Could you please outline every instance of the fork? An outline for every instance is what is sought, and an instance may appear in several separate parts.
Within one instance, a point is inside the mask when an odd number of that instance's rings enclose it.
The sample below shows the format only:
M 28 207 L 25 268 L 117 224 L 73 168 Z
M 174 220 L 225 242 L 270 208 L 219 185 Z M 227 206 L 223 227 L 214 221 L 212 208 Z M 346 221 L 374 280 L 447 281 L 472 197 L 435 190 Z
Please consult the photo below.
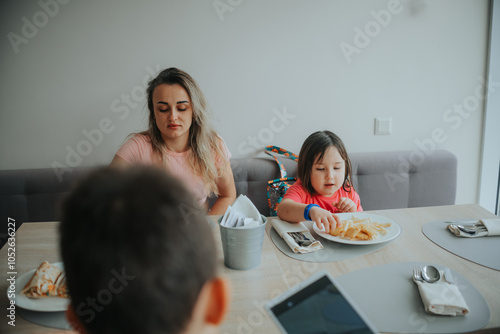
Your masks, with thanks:
M 485 226 L 481 225 L 468 225 L 470 226 L 455 224 L 459 229 L 467 233 L 475 234 L 476 233 L 484 231 L 487 231 L 487 229 Z
M 299 238 L 302 244 L 302 245 L 306 247 L 311 245 L 313 242 L 302 233 L 300 232 L 296 232 L 297 237 Z
M 421 268 L 419 266 L 415 265 L 413 267 L 413 279 L 416 281 L 423 281 L 423 279 L 421 275 Z
M 295 240 L 299 246 L 303 246 L 305 247 L 310 246 L 313 242 L 311 241 L 305 236 L 301 233 L 297 232 L 290 232 L 290 233 Z

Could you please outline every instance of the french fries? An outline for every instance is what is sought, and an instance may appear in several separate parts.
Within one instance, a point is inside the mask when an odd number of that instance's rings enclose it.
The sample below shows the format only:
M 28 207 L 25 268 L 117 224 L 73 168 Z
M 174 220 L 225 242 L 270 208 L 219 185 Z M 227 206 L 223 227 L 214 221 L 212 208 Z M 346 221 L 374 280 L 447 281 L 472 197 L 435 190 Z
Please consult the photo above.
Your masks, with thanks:
M 341 221 L 341 226 L 334 229 L 330 230 L 330 235 L 338 237 L 343 239 L 356 240 L 373 240 L 387 233 L 386 228 L 392 224 L 390 223 L 382 223 L 374 222 L 369 218 L 357 218 L 353 216 L 352 218 Z

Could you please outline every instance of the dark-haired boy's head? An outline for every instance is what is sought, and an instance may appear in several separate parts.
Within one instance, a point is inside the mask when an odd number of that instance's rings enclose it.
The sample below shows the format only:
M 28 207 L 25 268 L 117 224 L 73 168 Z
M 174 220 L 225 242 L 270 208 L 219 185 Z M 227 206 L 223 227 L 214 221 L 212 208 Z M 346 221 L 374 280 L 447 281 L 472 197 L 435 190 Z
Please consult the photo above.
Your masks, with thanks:
M 127 170 L 103 169 L 95 172 L 83 180 L 65 200 L 60 230 L 61 248 L 72 304 L 67 314 L 72 322 L 77 321 L 88 333 L 168 333 L 199 332 L 206 326 L 219 326 L 227 309 L 227 283 L 216 274 L 217 256 L 211 229 L 203 210 L 198 207 L 191 195 L 176 179 L 157 169 L 142 167 L 135 167 Z

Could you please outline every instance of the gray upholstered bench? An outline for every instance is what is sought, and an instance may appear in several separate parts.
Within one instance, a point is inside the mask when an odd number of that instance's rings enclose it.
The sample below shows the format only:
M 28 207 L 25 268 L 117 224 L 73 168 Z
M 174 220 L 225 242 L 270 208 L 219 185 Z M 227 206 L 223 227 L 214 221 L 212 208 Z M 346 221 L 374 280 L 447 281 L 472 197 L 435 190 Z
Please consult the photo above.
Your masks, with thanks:
M 399 151 L 364 153 L 351 153 L 352 171 L 353 184 L 361 199 L 361 203 L 364 210 L 374 210 L 442 205 L 455 204 L 457 160 L 453 153 L 442 150 L 436 150 L 427 155 L 420 151 Z M 262 214 L 269 215 L 266 192 L 267 181 L 279 177 L 279 168 L 273 159 L 272 158 L 234 159 L 231 161 L 238 194 L 242 193 L 247 195 L 253 202 Z M 280 158 L 290 176 L 296 176 L 297 163 L 285 158 Z
M 359 194 L 364 210 L 372 210 L 455 204 L 457 160 L 455 156 L 448 151 L 436 150 L 427 155 L 420 151 L 381 152 L 367 153 L 351 153 L 354 187 Z M 98 167 L 76 167 L 71 173 L 65 173 L 61 181 L 51 168 L 41 169 L 15 170 L 0 171 L 0 210 L 3 223 L 0 228 L 0 246 L 5 242 L 8 217 L 15 219 L 18 228 L 23 222 L 53 221 L 58 219 L 57 209 L 58 203 L 64 194 L 68 193 L 72 185 L 85 174 Z M 232 159 L 231 162 L 238 194 L 246 194 L 253 202 L 262 214 L 269 215 L 266 192 L 268 180 L 279 178 L 279 170 L 275 161 L 268 156 L 261 158 L 250 158 Z M 296 175 L 296 163 L 283 157 L 282 161 L 291 177 Z

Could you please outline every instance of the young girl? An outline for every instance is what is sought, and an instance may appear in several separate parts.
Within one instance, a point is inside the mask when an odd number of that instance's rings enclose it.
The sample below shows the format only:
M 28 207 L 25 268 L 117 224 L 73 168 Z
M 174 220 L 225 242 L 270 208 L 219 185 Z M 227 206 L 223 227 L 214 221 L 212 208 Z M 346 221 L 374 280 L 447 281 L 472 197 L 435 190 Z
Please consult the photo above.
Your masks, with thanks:
M 359 196 L 354 189 L 351 182 L 351 164 L 344 145 L 341 139 L 330 131 L 319 131 L 310 135 L 303 144 L 299 154 L 298 165 L 298 181 L 290 187 L 278 207 L 277 213 L 280 219 L 292 222 L 300 222 L 306 220 L 314 221 L 319 229 L 324 226 L 327 233 L 333 228 L 337 227 L 340 222 L 335 213 L 363 211 Z

